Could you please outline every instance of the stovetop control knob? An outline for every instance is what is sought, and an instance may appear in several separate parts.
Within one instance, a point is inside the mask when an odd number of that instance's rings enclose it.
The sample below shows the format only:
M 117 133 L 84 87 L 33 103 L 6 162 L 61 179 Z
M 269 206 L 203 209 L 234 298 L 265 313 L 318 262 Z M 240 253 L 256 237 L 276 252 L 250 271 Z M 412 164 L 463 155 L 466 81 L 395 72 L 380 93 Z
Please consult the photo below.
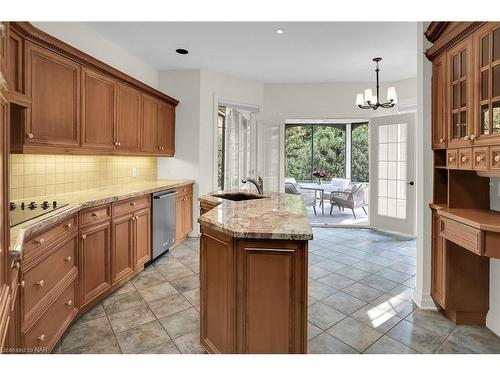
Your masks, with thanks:
M 10 202 L 10 211 L 12 211 L 16 209 L 17 208 L 17 204 L 13 202 Z
M 52 203 L 52 205 L 54 208 L 57 207 L 57 201 L 54 200 Z
M 49 208 L 49 205 L 48 201 L 44 201 L 41 206 L 42 206 L 43 209 L 45 209 Z
M 37 208 L 38 205 L 33 201 L 28 204 L 28 208 L 32 210 L 36 208 Z

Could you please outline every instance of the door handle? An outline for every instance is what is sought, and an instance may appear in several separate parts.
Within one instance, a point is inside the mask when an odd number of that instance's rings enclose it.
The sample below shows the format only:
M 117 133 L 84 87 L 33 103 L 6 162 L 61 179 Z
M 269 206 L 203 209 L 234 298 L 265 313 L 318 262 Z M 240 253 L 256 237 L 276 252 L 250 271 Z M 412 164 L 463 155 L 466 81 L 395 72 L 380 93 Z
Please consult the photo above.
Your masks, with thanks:
M 415 182 L 414 184 L 414 181 L 409 181 L 407 184 L 411 186 L 414 186 Z

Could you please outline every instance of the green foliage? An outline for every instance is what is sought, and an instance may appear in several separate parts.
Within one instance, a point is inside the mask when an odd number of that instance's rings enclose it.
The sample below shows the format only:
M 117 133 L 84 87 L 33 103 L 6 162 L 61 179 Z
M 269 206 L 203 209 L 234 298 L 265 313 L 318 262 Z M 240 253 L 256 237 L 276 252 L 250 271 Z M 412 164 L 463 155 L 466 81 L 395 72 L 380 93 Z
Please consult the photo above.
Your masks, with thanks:
M 352 132 L 352 137 L 351 141 L 352 149 L 351 160 L 352 158 L 351 180 L 354 182 L 369 182 L 369 161 L 368 138 L 368 125 L 366 124 L 356 127 Z
M 313 181 L 317 180 L 311 175 L 314 170 L 324 170 L 327 174 L 325 180 L 327 181 L 334 177 L 345 177 L 345 130 L 337 127 L 318 125 L 302 125 L 287 127 L 285 138 L 285 176 L 294 178 L 298 181 Z M 352 181 L 368 181 L 368 129 L 367 124 L 356 128 L 352 133 Z

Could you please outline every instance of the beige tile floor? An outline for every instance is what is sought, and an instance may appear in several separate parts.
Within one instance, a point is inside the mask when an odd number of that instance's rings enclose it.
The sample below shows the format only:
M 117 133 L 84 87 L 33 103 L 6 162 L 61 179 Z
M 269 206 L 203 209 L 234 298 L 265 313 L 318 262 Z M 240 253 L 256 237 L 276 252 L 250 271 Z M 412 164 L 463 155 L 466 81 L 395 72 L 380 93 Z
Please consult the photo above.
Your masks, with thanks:
M 411 299 L 415 282 L 416 256 L 415 241 L 371 230 L 338 228 L 332 229 L 314 228 L 315 239 L 310 243 L 308 349 L 312 353 L 500 353 L 500 339 L 484 326 L 456 326 L 437 312 L 417 309 Z M 54 351 L 61 353 L 204 353 L 199 343 L 199 243 L 197 239 L 188 239 L 169 253 L 163 256 L 139 275 L 73 323 Z

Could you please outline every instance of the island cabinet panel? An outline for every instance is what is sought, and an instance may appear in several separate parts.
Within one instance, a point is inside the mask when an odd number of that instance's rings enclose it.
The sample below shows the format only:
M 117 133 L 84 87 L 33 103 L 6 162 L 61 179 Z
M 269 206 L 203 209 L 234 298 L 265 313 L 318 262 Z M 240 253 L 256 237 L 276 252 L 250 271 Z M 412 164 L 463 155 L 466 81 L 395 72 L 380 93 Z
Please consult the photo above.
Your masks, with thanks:
M 235 320 L 234 310 L 236 294 L 235 277 L 235 261 L 233 245 L 233 239 L 220 233 L 208 230 L 203 230 L 200 242 L 200 293 L 202 297 L 200 301 L 201 307 L 201 342 L 209 353 L 236 353 L 234 330 Z
M 151 244 L 151 210 L 148 208 L 134 212 L 134 227 L 135 241 L 134 262 L 134 268 L 138 268 L 151 259 L 151 253 L 152 249 Z
M 62 56 L 28 42 L 27 52 L 28 64 L 28 95 L 32 101 L 31 109 L 28 122 L 28 128 L 25 135 L 27 144 L 34 145 L 57 146 L 67 147 L 79 145 L 80 72 L 80 65 Z
M 209 353 L 267 353 L 307 353 L 307 241 L 269 240 L 261 240 L 239 239 L 201 225 L 200 246 L 200 277 L 201 343 Z
M 80 307 L 84 308 L 111 287 L 111 225 L 109 221 L 90 227 L 80 232 L 79 261 Z
M 131 273 L 134 267 L 133 261 L 134 239 L 134 229 L 133 214 L 129 213 L 112 219 L 112 243 L 111 264 L 112 284 L 114 284 Z
M 238 298 L 238 322 L 236 327 L 238 340 L 237 344 L 239 353 L 306 353 L 306 333 L 305 329 L 307 318 L 307 257 L 302 243 L 290 241 L 247 241 L 239 240 L 237 248 Z
M 115 149 L 116 117 L 116 82 L 110 78 L 89 69 L 83 69 L 82 76 L 82 147 L 110 149 Z
M 118 151 L 140 151 L 141 124 L 141 94 L 138 90 L 123 84 L 117 84 L 117 130 L 116 145 Z

